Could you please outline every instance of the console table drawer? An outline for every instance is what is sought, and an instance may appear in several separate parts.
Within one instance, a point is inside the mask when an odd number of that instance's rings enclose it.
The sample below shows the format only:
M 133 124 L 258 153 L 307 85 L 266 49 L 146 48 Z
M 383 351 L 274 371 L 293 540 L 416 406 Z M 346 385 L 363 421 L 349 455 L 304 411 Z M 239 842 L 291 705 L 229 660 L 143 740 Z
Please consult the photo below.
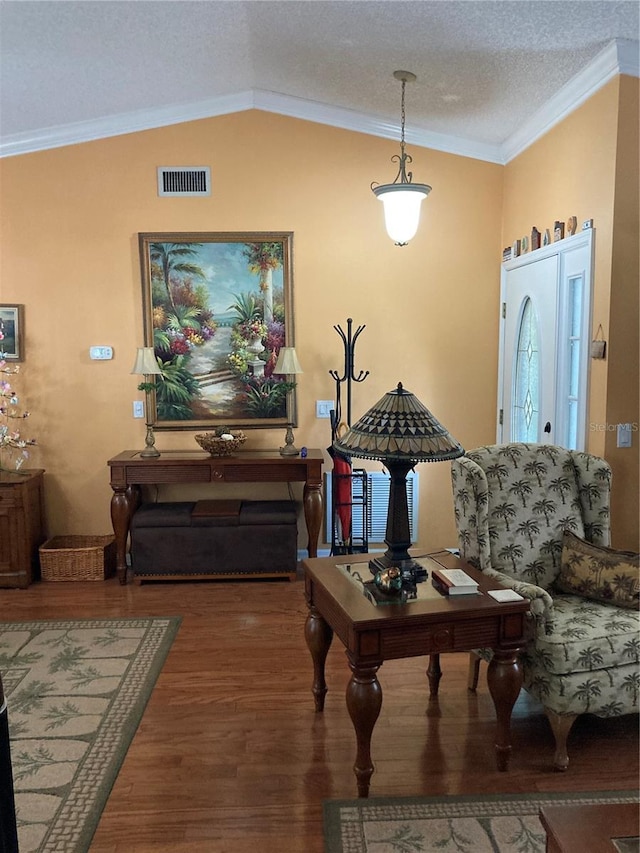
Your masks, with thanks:
M 126 480 L 128 484 L 160 484 L 194 482 L 211 482 L 211 469 L 207 466 L 198 467 L 192 466 L 164 465 L 160 463 L 153 466 L 142 466 L 128 465 L 126 471 Z

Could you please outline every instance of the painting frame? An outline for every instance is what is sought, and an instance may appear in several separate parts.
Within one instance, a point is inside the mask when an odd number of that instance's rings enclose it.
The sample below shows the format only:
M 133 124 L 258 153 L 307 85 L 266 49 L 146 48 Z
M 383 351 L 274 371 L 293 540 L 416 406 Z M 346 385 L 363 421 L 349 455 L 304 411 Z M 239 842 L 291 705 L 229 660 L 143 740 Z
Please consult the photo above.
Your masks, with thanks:
M 163 375 L 155 378 L 150 389 L 150 420 L 155 430 L 200 430 L 279 428 L 296 424 L 296 401 L 294 377 L 279 376 L 272 371 L 281 346 L 294 346 L 293 269 L 293 231 L 261 232 L 139 232 L 138 237 L 141 272 L 145 347 L 153 347 Z
M 24 304 L 0 304 L 0 331 L 4 336 L 0 341 L 0 352 L 5 361 L 23 362 L 25 357 L 24 338 Z

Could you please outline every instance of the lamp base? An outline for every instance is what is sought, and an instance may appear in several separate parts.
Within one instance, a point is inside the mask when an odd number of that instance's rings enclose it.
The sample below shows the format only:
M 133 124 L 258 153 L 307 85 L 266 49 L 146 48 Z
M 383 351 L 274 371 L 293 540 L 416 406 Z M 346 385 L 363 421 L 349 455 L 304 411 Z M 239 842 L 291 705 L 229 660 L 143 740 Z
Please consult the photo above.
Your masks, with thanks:
M 293 445 L 286 445 L 280 448 L 279 453 L 283 456 L 296 456 L 300 455 L 300 451 Z
M 142 458 L 153 458 L 158 457 L 162 454 L 155 448 L 155 438 L 152 424 L 147 424 L 146 426 L 145 449 L 139 453 Z
M 297 456 L 300 454 L 300 450 L 295 448 L 293 430 L 290 424 L 287 428 L 285 440 L 285 446 L 281 447 L 279 451 L 280 455 L 285 456 Z
M 140 451 L 139 456 L 142 458 L 160 457 L 161 453 L 154 447 L 150 448 L 145 448 L 144 450 Z

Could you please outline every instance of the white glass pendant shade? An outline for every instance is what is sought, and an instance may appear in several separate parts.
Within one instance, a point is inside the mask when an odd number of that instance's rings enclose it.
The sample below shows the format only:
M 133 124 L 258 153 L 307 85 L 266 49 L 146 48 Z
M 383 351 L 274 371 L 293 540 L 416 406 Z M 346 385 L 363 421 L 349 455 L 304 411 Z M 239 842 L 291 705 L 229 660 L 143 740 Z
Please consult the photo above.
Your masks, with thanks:
M 426 198 L 431 189 L 428 185 L 420 184 L 399 183 L 383 185 L 373 188 L 373 192 L 383 203 L 386 229 L 389 236 L 397 245 L 404 245 L 415 236 L 418 228 L 422 200 Z

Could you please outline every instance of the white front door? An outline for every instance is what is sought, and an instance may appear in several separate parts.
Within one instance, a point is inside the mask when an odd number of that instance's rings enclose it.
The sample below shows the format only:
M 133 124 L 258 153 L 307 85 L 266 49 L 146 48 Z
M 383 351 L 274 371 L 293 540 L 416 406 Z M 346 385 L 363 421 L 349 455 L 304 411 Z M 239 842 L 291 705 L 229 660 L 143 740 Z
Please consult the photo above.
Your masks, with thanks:
M 586 440 L 587 391 L 588 383 L 592 239 L 593 231 L 589 230 L 503 264 L 502 277 L 502 313 L 501 324 L 497 442 L 502 443 L 517 441 L 555 444 L 573 449 L 584 449 Z
M 505 303 L 503 308 L 506 363 L 503 396 L 503 442 L 554 442 L 556 368 L 557 364 L 558 258 L 554 256 L 512 270 L 507 274 Z

